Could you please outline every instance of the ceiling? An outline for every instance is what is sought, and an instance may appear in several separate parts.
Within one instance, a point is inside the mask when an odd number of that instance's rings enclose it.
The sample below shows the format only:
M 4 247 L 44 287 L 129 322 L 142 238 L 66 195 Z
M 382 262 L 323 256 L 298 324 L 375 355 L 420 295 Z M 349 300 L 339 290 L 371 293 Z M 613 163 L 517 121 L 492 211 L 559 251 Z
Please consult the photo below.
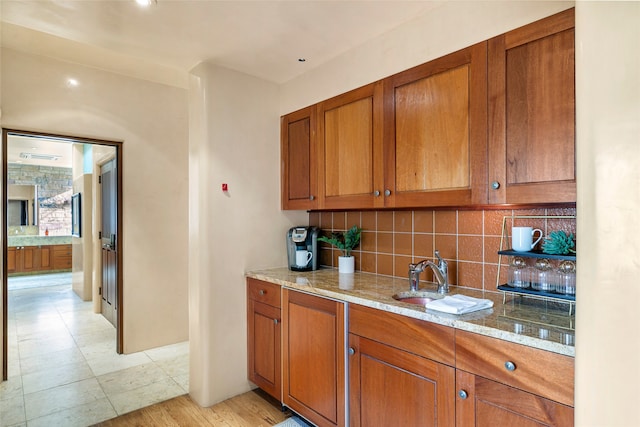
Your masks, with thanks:
M 140 7 L 134 0 L 0 0 L 3 45 L 44 55 L 59 53 L 61 57 L 68 60 L 72 52 L 77 52 L 81 61 L 91 53 L 106 58 L 103 63 L 113 62 L 113 57 L 104 53 L 118 54 L 117 59 L 129 58 L 133 61 L 149 63 L 185 72 L 202 62 L 209 62 L 281 84 L 349 50 L 424 14 L 446 1 L 362 0 L 323 0 L 317 1 L 295 0 L 228 1 L 208 0 L 157 0 L 147 8 Z M 63 167 L 71 167 L 71 143 L 41 138 L 33 138 L 11 135 L 8 146 L 8 162 Z M 21 153 L 52 155 L 56 160 L 27 158 Z M 58 40 L 51 44 L 47 38 Z M 86 47 L 78 50 L 78 44 Z
M 72 167 L 72 143 L 40 137 L 31 137 L 15 135 L 9 135 L 7 147 L 7 162 L 11 164 L 37 165 L 70 168 Z M 55 159 L 47 159 L 52 156 Z
M 160 0 L 146 8 L 139 7 L 134 0 L 45 0 L 39 1 L 1 0 L 1 22 L 10 24 L 11 28 L 21 28 L 105 50 L 171 68 L 188 71 L 201 62 L 209 62 L 281 84 L 347 51 L 424 14 L 446 1 L 408 1 L 396 0 L 378 1 L 356 0 L 287 1 L 277 0 L 248 1 L 184 0 Z M 3 31 L 3 45 L 17 43 L 15 31 Z

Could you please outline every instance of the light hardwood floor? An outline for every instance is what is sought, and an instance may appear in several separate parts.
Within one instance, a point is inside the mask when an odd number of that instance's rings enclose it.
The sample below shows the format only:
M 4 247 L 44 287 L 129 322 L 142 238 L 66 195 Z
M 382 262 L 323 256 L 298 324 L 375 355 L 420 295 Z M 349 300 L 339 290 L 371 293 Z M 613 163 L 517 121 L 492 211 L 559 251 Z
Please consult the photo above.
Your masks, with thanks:
M 118 427 L 151 426 L 157 427 L 170 426 L 181 426 L 250 427 L 268 427 L 283 421 L 292 415 L 290 411 L 282 412 L 280 404 L 261 390 L 257 389 L 232 398 L 207 408 L 202 408 L 187 395 L 180 396 L 118 417 L 95 425 L 95 427 Z

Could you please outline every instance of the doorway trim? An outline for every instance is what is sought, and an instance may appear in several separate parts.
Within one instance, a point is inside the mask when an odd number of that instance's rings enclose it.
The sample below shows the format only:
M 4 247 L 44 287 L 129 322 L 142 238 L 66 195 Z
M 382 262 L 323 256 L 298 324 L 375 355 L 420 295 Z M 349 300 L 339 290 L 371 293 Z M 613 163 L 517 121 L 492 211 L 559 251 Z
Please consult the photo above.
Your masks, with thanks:
M 116 240 L 117 250 L 117 302 L 118 306 L 116 332 L 116 353 L 123 354 L 123 243 L 122 198 L 123 192 L 122 166 L 123 161 L 122 148 L 123 142 L 71 136 L 13 129 L 2 128 L 2 188 L 1 193 L 2 201 L 2 272 L 2 312 L 3 320 L 2 337 L 3 343 L 2 354 L 2 380 L 6 381 L 8 377 L 8 277 L 6 273 L 8 245 L 7 209 L 8 191 L 8 153 L 7 148 L 9 135 L 14 135 L 32 137 L 40 137 L 50 139 L 56 139 L 64 142 L 111 146 L 116 148 L 115 154 L 117 170 L 116 176 L 117 182 L 117 223 L 116 227 L 118 236 Z

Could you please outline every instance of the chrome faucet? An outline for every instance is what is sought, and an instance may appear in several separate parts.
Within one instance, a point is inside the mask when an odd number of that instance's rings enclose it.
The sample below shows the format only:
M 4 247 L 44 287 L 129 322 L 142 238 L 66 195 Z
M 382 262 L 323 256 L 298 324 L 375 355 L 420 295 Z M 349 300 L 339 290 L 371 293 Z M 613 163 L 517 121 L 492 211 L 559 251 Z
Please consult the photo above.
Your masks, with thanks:
M 437 264 L 429 260 L 423 260 L 414 264 L 409 264 L 409 273 L 410 291 L 419 291 L 419 275 L 427 267 L 431 267 L 438 285 L 437 293 L 444 294 L 449 292 L 448 277 L 448 264 L 439 254 L 439 250 L 435 250 L 435 255 L 438 261 Z

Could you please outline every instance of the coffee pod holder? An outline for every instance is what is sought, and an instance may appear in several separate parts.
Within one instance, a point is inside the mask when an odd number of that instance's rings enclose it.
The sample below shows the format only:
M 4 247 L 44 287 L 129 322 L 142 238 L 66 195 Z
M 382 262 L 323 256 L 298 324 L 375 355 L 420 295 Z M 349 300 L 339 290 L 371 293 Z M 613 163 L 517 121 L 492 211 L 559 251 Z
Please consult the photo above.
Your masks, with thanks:
M 570 316 L 575 312 L 575 294 L 576 290 L 575 281 L 576 255 L 563 255 L 547 254 L 537 250 L 525 252 L 515 251 L 510 248 L 510 240 L 509 229 L 515 221 L 524 220 L 563 220 L 575 219 L 575 216 L 559 216 L 547 215 L 543 216 L 507 216 L 503 217 L 498 264 L 498 270 L 495 287 L 503 293 L 503 305 L 507 300 L 507 296 L 529 298 L 568 304 Z M 514 260 L 518 259 L 517 264 L 521 263 L 521 259 L 527 260 L 531 264 L 526 267 L 529 272 L 530 286 L 523 286 L 520 282 L 515 286 L 509 283 L 503 284 L 500 279 L 504 256 L 510 260 L 509 264 L 513 266 Z

